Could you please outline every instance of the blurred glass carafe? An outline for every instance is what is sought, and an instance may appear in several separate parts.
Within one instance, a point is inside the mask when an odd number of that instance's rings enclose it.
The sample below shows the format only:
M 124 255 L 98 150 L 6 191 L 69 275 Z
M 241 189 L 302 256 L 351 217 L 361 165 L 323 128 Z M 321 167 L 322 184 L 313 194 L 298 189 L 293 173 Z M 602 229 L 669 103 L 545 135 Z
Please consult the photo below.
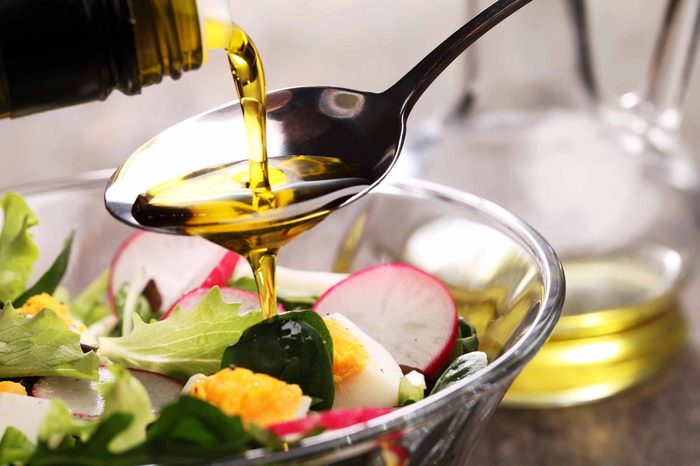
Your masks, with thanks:
M 420 138 L 410 139 L 395 174 L 419 176 L 478 194 L 504 206 L 530 223 L 551 242 L 564 264 L 568 288 L 563 317 L 548 344 L 514 384 L 505 401 L 520 405 L 559 406 L 591 401 L 609 396 L 650 377 L 681 349 L 685 327 L 674 300 L 695 259 L 698 234 L 698 172 L 695 161 L 680 138 L 681 106 L 689 79 L 698 33 L 700 0 L 670 0 L 661 7 L 664 15 L 648 15 L 648 24 L 640 24 L 639 2 L 628 1 L 614 8 L 625 16 L 606 20 L 607 29 L 592 21 L 591 10 L 611 8 L 606 2 L 579 0 L 537 0 L 468 52 L 465 94 L 451 113 Z M 633 92 L 614 92 L 610 77 L 622 70 L 623 60 L 646 45 L 627 41 L 623 50 L 609 39 L 627 29 L 658 31 L 649 45 L 650 66 Z M 435 260 L 447 263 L 455 259 L 448 254 Z M 475 12 L 482 2 L 471 0 L 470 6 Z
M 1 0 L 0 5 L 0 118 L 20 116 L 95 100 L 105 100 L 114 89 L 128 95 L 139 94 L 143 88 L 161 82 L 165 75 L 177 80 L 183 72 L 199 68 L 205 62 L 207 49 L 225 47 L 227 38 L 225 34 L 231 18 L 227 0 Z

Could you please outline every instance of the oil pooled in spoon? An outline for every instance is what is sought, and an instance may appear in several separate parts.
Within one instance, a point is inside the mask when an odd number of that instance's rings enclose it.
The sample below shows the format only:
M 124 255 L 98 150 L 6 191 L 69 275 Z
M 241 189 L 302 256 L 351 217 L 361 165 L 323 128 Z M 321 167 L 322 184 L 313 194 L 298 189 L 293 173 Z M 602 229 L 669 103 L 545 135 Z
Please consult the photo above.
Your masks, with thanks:
M 141 225 L 169 232 L 203 237 L 244 256 L 250 263 L 257 286 L 264 318 L 276 314 L 275 269 L 277 253 L 284 244 L 315 225 L 344 201 L 371 185 L 371 175 L 332 156 L 295 155 L 268 159 L 266 139 L 266 91 L 264 71 L 257 49 L 246 33 L 234 23 L 231 27 L 227 52 L 231 71 L 242 110 L 248 149 L 248 161 L 231 163 L 202 169 L 159 184 L 138 197 L 132 206 L 132 215 Z M 232 153 L 231 160 L 241 160 Z

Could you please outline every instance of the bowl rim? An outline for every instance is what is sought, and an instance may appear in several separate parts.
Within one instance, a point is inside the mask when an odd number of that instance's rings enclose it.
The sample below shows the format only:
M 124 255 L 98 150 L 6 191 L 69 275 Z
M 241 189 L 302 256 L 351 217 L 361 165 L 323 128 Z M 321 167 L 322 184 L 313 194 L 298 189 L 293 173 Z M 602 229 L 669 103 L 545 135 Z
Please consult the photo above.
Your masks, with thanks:
M 453 400 L 465 394 L 478 395 L 504 383 L 530 360 L 549 337 L 561 313 L 565 292 L 565 281 L 563 267 L 551 245 L 535 230 L 520 218 L 494 203 L 473 194 L 427 181 L 410 178 L 384 180 L 371 191 L 391 194 L 408 194 L 414 197 L 464 204 L 494 221 L 525 249 L 534 261 L 542 278 L 543 295 L 533 322 L 511 346 L 484 369 L 426 400 L 418 402 L 372 420 L 364 424 L 327 432 L 304 440 L 301 445 L 286 452 L 269 453 L 260 449 L 248 451 L 244 457 L 221 458 L 229 464 L 246 464 L 251 460 L 278 461 L 300 459 L 305 456 L 334 451 L 370 440 L 385 432 L 399 430 L 413 423 L 430 417 L 432 413 L 445 409 Z M 14 191 L 29 195 L 69 189 L 105 186 L 114 171 L 110 168 L 85 172 L 70 176 L 3 187 L 0 192 Z

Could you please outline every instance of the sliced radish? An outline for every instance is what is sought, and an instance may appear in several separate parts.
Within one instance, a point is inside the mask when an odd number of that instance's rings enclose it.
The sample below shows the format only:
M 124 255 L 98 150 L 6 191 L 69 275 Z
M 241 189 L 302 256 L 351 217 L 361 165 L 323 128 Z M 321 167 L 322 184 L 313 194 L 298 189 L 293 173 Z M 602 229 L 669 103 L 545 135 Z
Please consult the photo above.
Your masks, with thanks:
M 232 276 L 232 274 L 242 257 L 236 253 L 228 250 L 218 263 L 201 284 L 200 287 L 205 288 L 210 288 L 216 286 L 224 286 Z
M 99 385 L 113 380 L 113 374 L 105 367 L 99 367 L 99 382 L 93 382 L 82 379 L 59 377 L 42 377 L 34 384 L 32 392 L 33 397 L 50 399 L 57 398 L 63 400 L 71 410 L 74 417 L 83 418 L 93 418 L 100 415 L 104 407 L 104 400 L 98 389 Z M 130 369 L 130 373 L 142 383 L 148 393 L 154 411 L 158 412 L 167 404 L 174 400 L 180 395 L 183 385 L 176 381 L 162 375 L 150 372 Z
M 114 299 L 119 288 L 124 282 L 131 283 L 144 271 L 146 281 L 153 278 L 163 299 L 163 308 L 167 309 L 185 293 L 194 288 L 202 286 L 224 286 L 233 272 L 240 256 L 204 239 L 195 237 L 164 235 L 148 232 L 137 232 L 129 237 L 120 247 L 114 257 L 109 269 L 108 294 L 110 304 L 116 315 Z
M 242 303 L 238 310 L 239 315 L 252 310 L 259 310 L 260 307 L 258 295 L 241 289 L 228 287 L 220 288 L 222 299 L 225 303 Z M 187 293 L 179 300 L 164 314 L 163 319 L 169 317 L 176 307 L 180 307 L 181 311 L 186 312 L 195 308 L 211 290 L 211 288 L 198 288 Z M 278 305 L 278 312 L 284 311 L 280 305 Z
M 334 313 L 342 314 L 385 347 L 399 363 L 419 369 L 429 377 L 434 376 L 447 361 L 452 351 L 457 332 L 458 322 L 456 304 L 448 289 L 436 278 L 414 267 L 404 264 L 383 264 L 356 272 L 324 293 L 314 306 L 314 310 L 325 316 Z
M 353 425 L 363 423 L 393 411 L 393 408 L 357 408 L 355 409 L 347 409 L 327 411 L 311 414 L 305 417 L 281 423 L 269 425 L 267 429 L 280 437 L 284 437 L 296 435 L 302 435 L 307 432 L 312 428 L 321 427 L 332 430 L 345 428 Z

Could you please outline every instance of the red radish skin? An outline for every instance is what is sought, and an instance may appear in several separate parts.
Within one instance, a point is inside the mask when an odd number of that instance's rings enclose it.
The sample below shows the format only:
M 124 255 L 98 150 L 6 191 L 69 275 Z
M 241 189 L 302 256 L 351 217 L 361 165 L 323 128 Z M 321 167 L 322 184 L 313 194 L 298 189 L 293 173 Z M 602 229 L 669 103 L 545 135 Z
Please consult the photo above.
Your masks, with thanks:
M 221 260 L 206 278 L 200 287 L 203 288 L 211 288 L 215 286 L 223 286 L 228 282 L 237 266 L 241 256 L 231 251 L 227 251 Z
M 202 238 L 165 235 L 141 231 L 133 234 L 119 247 L 110 265 L 108 273 L 108 297 L 112 312 L 116 315 L 115 296 L 119 288 L 123 283 L 132 281 L 137 277 L 141 268 L 145 270 L 147 279 L 154 279 L 163 298 L 163 306 L 167 309 L 185 293 L 194 288 L 201 287 L 225 286 L 239 260 L 240 256 Z
M 222 298 L 225 303 L 236 303 L 240 301 L 241 305 L 238 311 L 241 314 L 253 310 L 259 310 L 260 307 L 258 295 L 241 289 L 229 287 L 220 288 Z M 168 318 L 172 313 L 176 307 L 180 306 L 182 312 L 193 310 L 212 289 L 202 287 L 191 291 L 178 300 L 164 315 L 162 319 Z M 278 304 L 278 313 L 284 312 L 282 306 Z
M 98 417 L 102 412 L 104 405 L 104 401 L 98 390 L 98 385 L 113 380 L 112 373 L 103 365 L 99 370 L 100 382 L 93 382 L 82 379 L 59 377 L 42 377 L 33 385 L 32 396 L 39 398 L 51 399 L 58 398 L 64 401 L 71 410 L 73 417 L 87 419 Z M 180 395 L 183 385 L 176 381 L 160 374 L 141 370 L 129 369 L 130 373 L 142 383 L 150 398 L 154 411 L 158 412 L 167 404 L 173 401 Z
M 392 412 L 395 408 L 358 408 L 354 409 L 337 410 L 314 413 L 302 418 L 280 423 L 270 425 L 266 428 L 276 435 L 283 437 L 295 435 L 302 435 L 311 429 L 320 426 L 330 430 L 342 429 L 353 425 L 367 422 L 373 419 Z
M 322 315 L 337 313 L 342 314 L 385 347 L 398 363 L 418 368 L 429 377 L 435 376 L 448 360 L 452 351 L 458 328 L 457 308 L 453 297 L 444 284 L 430 274 L 407 264 L 391 263 L 370 267 L 352 274 L 331 288 L 319 298 L 313 309 Z

